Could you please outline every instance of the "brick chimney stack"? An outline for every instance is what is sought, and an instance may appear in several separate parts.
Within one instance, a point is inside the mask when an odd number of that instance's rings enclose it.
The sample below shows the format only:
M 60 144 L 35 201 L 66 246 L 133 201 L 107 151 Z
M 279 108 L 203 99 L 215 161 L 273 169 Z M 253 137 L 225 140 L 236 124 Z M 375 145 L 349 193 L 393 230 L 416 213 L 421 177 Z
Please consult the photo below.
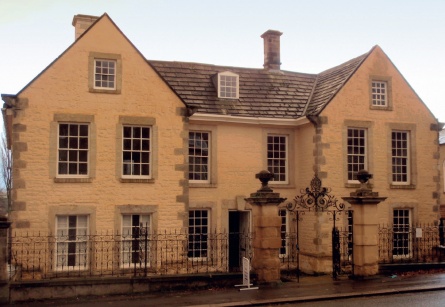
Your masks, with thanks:
M 75 40 L 76 40 L 100 17 L 87 15 L 78 14 L 76 15 L 75 15 L 73 19 L 72 24 L 75 28 Z
M 280 70 L 280 64 L 281 66 L 280 57 L 280 36 L 284 33 L 274 30 L 269 30 L 261 35 L 264 41 L 264 65 L 263 65 L 265 69 L 276 70 Z

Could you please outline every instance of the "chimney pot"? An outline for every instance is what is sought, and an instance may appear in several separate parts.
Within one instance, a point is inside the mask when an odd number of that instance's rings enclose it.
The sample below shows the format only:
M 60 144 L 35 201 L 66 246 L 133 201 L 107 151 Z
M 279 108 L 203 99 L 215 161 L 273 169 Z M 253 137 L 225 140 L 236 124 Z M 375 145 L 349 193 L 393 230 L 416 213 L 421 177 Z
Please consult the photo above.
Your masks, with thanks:
M 264 68 L 274 70 L 280 70 L 280 64 L 281 66 L 280 57 L 280 36 L 284 33 L 274 30 L 269 30 L 261 35 L 264 41 Z
M 76 14 L 73 19 L 72 24 L 75 28 L 75 40 L 76 40 L 100 17 L 88 15 Z

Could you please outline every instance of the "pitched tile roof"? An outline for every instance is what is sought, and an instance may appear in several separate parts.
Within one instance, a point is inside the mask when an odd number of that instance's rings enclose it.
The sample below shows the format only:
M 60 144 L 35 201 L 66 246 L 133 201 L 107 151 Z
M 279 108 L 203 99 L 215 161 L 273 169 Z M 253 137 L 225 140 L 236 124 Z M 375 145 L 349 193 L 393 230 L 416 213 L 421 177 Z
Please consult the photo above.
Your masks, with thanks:
M 319 114 L 338 92 L 349 79 L 356 70 L 368 55 L 369 53 L 360 56 L 342 64 L 322 72 L 318 75 L 313 95 L 308 106 L 306 114 L 309 115 L 314 115 Z
M 369 53 L 363 55 L 338 66 L 325 71 L 319 74 L 307 74 L 294 72 L 221 66 L 196 63 L 159 61 L 148 60 L 151 65 L 184 102 L 188 106 L 196 108 L 198 113 L 217 114 L 225 114 L 234 116 L 296 119 L 303 116 L 319 114 L 351 76 L 360 65 Z M 211 80 L 218 72 L 228 71 L 239 75 L 239 99 L 226 99 L 218 98 L 216 88 Z

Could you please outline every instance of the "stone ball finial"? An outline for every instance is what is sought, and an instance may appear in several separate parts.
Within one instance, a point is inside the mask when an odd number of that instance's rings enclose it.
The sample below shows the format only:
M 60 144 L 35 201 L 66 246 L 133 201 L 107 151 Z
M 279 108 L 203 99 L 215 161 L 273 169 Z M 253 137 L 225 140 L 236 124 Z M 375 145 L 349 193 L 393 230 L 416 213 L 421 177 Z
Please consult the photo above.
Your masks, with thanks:
M 373 175 L 366 170 L 363 169 L 358 171 L 357 176 L 358 181 L 362 183 L 362 184 L 368 182 L 369 179 L 373 178 Z

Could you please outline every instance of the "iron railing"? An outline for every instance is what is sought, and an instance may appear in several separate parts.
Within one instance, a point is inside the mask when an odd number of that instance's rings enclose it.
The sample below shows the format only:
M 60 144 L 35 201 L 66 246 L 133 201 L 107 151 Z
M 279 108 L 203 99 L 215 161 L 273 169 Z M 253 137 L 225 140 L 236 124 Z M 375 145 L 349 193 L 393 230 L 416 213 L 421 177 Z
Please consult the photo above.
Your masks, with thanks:
M 305 254 L 305 249 L 304 243 L 300 243 L 300 239 L 297 232 L 293 232 L 291 233 L 287 233 L 282 238 L 282 244 L 280 250 L 280 256 L 281 270 L 284 275 L 291 278 L 296 277 L 298 278 L 301 272 L 300 267 L 300 256 Z M 340 262 L 339 260 L 340 271 L 336 274 L 353 274 L 353 249 L 352 230 L 347 227 L 335 227 L 338 231 L 339 249 Z
M 419 263 L 440 262 L 445 261 L 445 246 L 443 246 L 443 235 L 444 227 L 442 223 L 439 225 L 426 224 L 411 226 L 395 227 L 392 225 L 379 225 L 378 236 L 379 234 L 379 263 Z
M 110 232 L 85 235 L 77 235 L 56 236 L 52 234 L 35 234 L 13 233 L 9 245 L 11 256 L 9 263 L 10 279 L 15 280 L 35 280 L 68 277 L 137 276 L 163 275 L 225 272 L 229 272 L 229 233 L 212 233 L 202 234 L 200 239 L 196 240 L 196 234 L 174 231 L 161 233 L 150 233 L 142 231 L 136 236 L 131 236 Z M 240 240 L 244 244 L 241 248 L 246 251 L 245 255 L 251 258 L 251 249 L 252 233 L 238 233 Z M 194 244 L 193 240 L 199 242 L 199 246 Z

